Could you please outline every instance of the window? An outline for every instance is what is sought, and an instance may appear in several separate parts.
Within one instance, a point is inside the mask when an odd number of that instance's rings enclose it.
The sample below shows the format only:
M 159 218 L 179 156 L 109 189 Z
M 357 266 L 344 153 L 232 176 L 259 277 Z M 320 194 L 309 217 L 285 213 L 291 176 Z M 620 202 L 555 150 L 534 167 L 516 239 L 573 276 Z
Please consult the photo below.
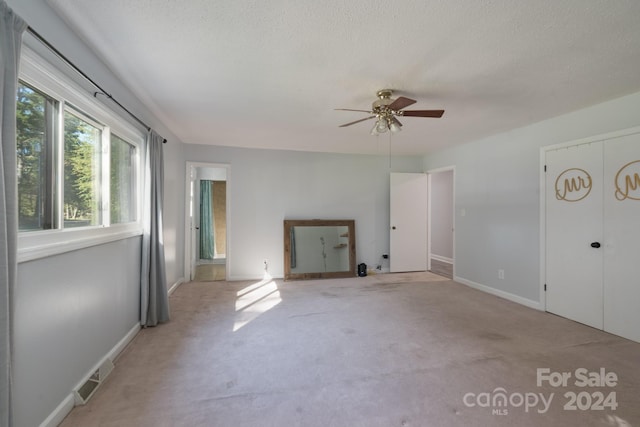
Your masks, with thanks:
M 101 146 L 102 130 L 96 126 L 83 119 L 76 113 L 65 111 L 64 116 L 64 228 L 87 226 L 93 226 L 102 224 L 100 208 L 101 202 Z
M 18 88 L 17 103 L 17 167 L 19 231 L 51 229 L 54 221 L 53 214 L 53 201 L 54 197 L 48 178 L 52 176 L 53 138 L 53 127 L 57 104 L 53 99 L 25 84 L 20 84 Z
M 22 57 L 20 80 L 17 95 L 17 168 L 19 224 L 19 260 L 26 260 L 139 234 L 141 230 L 139 219 L 139 175 L 140 149 L 143 139 L 142 133 L 108 109 L 26 47 Z
M 136 147 L 117 136 L 112 133 L 110 150 L 111 154 L 110 175 L 110 217 L 112 225 L 134 221 L 137 216 L 136 191 Z

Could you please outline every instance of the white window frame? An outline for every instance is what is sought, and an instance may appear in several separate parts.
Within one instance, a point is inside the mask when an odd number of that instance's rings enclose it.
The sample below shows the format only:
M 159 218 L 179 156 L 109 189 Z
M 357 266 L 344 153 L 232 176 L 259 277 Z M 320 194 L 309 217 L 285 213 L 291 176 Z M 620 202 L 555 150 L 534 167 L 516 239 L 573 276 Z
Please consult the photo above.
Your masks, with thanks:
M 19 78 L 59 102 L 59 108 L 62 113 L 69 108 L 74 114 L 79 113 L 83 120 L 89 117 L 90 123 L 102 128 L 102 186 L 101 225 L 63 229 L 63 215 L 59 215 L 55 229 L 18 232 L 18 262 L 24 262 L 141 235 L 142 231 L 142 152 L 144 144 L 144 133 L 96 100 L 84 89 L 33 51 L 23 44 Z M 136 151 L 134 179 L 136 184 L 136 220 L 132 222 L 110 225 L 110 194 L 110 136 L 111 132 L 134 146 Z M 56 149 L 58 150 L 55 171 L 58 180 L 63 179 L 63 157 L 64 143 L 58 143 Z M 61 209 L 64 197 L 61 190 L 56 196 L 56 209 Z M 61 142 L 64 135 L 64 123 L 59 123 L 57 139 Z M 59 114 L 58 119 L 63 122 L 63 114 Z

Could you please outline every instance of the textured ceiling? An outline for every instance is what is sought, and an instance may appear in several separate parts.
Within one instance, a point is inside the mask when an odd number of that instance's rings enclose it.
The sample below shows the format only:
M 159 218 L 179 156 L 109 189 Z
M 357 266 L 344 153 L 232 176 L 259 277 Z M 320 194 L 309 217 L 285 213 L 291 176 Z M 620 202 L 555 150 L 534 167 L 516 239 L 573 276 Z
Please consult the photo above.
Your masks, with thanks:
M 338 125 L 365 117 L 364 113 L 333 111 L 337 108 L 369 109 L 378 89 L 393 88 L 397 94 L 418 100 L 410 109 L 446 109 L 443 119 L 403 117 L 404 130 L 391 138 L 392 154 L 423 154 L 542 120 L 640 90 L 640 1 L 552 0 L 523 1 L 503 0 L 412 0 L 394 2 L 375 0 L 270 0 L 213 1 L 209 0 L 46 0 L 103 59 L 133 92 L 185 143 L 351 153 L 388 153 L 389 136 L 369 136 L 372 121 L 338 129 Z

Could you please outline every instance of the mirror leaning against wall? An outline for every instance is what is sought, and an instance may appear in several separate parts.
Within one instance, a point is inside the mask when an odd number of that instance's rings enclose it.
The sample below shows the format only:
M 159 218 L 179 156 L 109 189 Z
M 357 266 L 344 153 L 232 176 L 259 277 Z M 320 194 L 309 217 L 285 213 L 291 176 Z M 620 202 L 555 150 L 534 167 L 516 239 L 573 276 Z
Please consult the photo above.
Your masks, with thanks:
M 355 220 L 327 220 L 315 219 L 313 220 L 284 220 L 284 248 L 285 280 L 302 280 L 307 279 L 356 277 L 355 226 Z

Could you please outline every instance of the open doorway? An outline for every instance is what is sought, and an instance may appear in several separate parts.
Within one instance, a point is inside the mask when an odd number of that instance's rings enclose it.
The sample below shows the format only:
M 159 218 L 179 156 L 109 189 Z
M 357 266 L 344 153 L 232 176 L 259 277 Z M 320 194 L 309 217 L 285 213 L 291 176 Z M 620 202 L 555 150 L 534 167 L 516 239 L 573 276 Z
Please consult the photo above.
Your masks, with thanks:
M 224 165 L 187 162 L 187 192 L 189 196 L 186 205 L 186 218 L 185 261 L 185 276 L 194 281 L 210 281 L 225 280 L 227 276 L 228 256 L 228 203 L 227 190 L 229 179 L 229 165 Z
M 455 267 L 455 260 L 454 235 L 455 231 L 454 220 L 454 185 L 455 171 L 454 167 L 447 167 L 428 172 L 429 179 L 428 184 L 429 209 L 428 222 L 428 269 L 437 274 L 453 279 Z

